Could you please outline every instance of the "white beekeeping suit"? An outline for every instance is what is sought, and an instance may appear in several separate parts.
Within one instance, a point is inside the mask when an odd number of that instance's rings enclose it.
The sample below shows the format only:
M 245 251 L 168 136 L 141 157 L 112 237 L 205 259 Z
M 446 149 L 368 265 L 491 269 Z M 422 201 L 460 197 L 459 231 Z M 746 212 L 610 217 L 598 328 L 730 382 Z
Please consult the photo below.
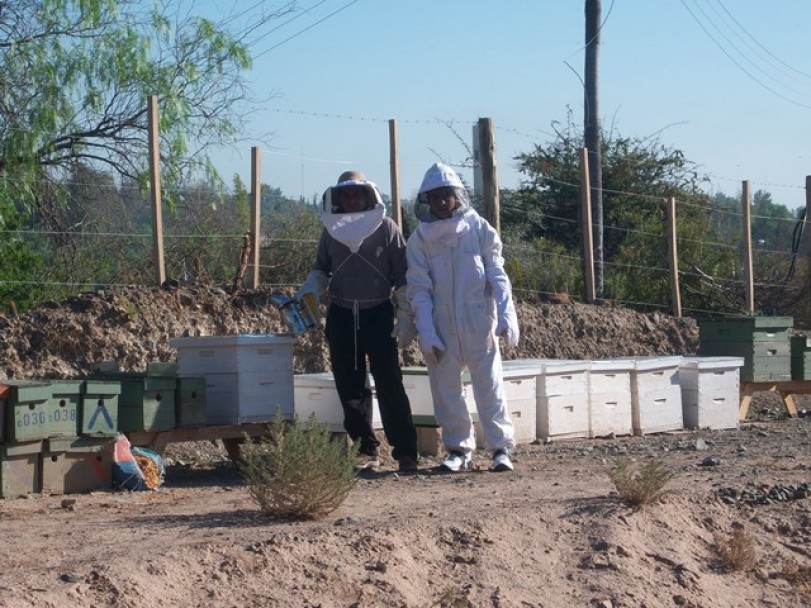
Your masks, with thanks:
M 413 309 L 422 352 L 427 363 L 437 422 L 442 428 L 443 443 L 450 452 L 469 454 L 476 447 L 473 426 L 464 400 L 462 378 L 464 367 L 468 369 L 486 446 L 490 450 L 511 450 L 514 446 L 514 433 L 505 398 L 498 335 L 504 335 L 510 347 L 518 344 L 519 332 L 509 279 L 504 270 L 500 239 L 495 229 L 470 206 L 463 184 L 451 167 L 436 163 L 427 172 L 420 188 L 415 210 L 420 224 L 407 243 L 407 293 Z M 439 219 L 433 212 L 426 193 L 445 186 L 453 188 L 458 204 L 447 219 Z

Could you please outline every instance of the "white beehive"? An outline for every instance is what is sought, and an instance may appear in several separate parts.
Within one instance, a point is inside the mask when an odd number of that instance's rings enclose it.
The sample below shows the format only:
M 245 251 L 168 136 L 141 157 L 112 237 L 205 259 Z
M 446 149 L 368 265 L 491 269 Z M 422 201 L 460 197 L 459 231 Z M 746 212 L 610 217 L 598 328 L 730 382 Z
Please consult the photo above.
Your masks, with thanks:
M 403 377 L 403 384 L 409 399 L 412 415 L 416 417 L 434 417 L 434 412 L 433 399 L 430 387 L 429 377 L 427 373 L 427 368 L 415 366 L 402 367 Z
M 733 357 L 716 356 L 712 357 L 684 357 L 680 365 L 680 381 L 682 398 L 684 427 L 691 428 L 730 429 L 739 427 L 740 387 L 740 369 L 744 364 L 744 357 Z
M 538 378 L 536 406 L 536 437 L 543 441 L 567 438 L 588 437 L 590 420 L 589 409 L 588 371 L 591 365 L 590 361 L 547 360 L 543 364 L 542 373 Z
M 517 365 L 511 361 L 504 363 L 503 375 L 505 396 L 512 421 L 515 428 L 515 438 L 518 443 L 534 441 L 536 422 L 536 377 L 540 371 L 540 366 L 536 364 L 525 364 Z M 411 405 L 412 413 L 418 425 L 422 423 L 435 424 L 433 401 L 427 369 L 423 367 L 403 367 L 403 380 Z M 465 371 L 462 375 L 462 383 L 463 397 L 474 425 L 477 447 L 484 448 L 484 442 L 473 390 L 470 380 L 469 372 Z
M 244 335 L 187 337 L 171 339 L 170 345 L 178 350 L 177 377 L 204 377 L 206 382 L 206 418 L 209 425 L 272 421 L 278 409 L 286 417 L 292 417 L 294 411 L 292 349 L 295 338 L 286 334 Z
M 505 398 L 512 423 L 514 427 L 514 437 L 517 444 L 524 443 L 529 443 L 535 440 L 536 434 L 537 407 L 536 403 L 537 387 L 537 378 L 541 372 L 541 365 L 523 362 L 505 361 L 503 365 L 503 379 Z M 485 448 L 484 436 L 475 404 L 472 387 L 466 380 L 466 393 L 469 397 L 468 407 L 472 414 L 476 438 L 477 447 L 481 449 Z
M 300 422 L 307 421 L 313 414 L 318 422 L 327 425 L 332 432 L 344 432 L 344 415 L 332 372 L 324 372 L 309 374 L 294 374 L 294 387 L 295 415 Z M 369 384 L 372 391 L 373 415 L 372 425 L 375 430 L 383 429 L 377 400 L 372 379 L 369 377 Z
M 664 357 L 641 357 L 634 360 L 634 367 L 631 372 L 632 416 L 632 423 L 634 434 L 639 435 L 683 429 L 682 400 L 679 378 L 680 356 L 666 356 Z
M 632 415 L 631 372 L 634 368 L 634 361 L 629 359 L 592 360 L 589 370 L 589 412 L 590 416 L 589 437 L 600 437 L 610 435 L 628 435 L 633 433 Z

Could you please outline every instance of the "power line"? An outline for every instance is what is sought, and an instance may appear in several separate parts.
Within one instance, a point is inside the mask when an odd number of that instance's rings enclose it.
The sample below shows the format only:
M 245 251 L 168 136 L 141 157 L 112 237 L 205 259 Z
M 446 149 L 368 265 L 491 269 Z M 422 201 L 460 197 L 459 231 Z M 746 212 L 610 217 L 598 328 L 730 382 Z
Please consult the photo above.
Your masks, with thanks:
M 711 40 L 727 57 L 731 61 L 747 76 L 753 81 L 777 97 L 797 106 L 811 109 L 811 105 L 805 104 L 794 100 L 777 91 L 757 78 L 730 54 L 727 50 L 712 34 L 705 26 L 696 14 L 688 5 L 686 0 L 680 0 L 685 9 L 687 10 L 702 30 Z
M 350 2 L 303 29 L 256 55 L 253 59 L 258 59 L 279 47 L 309 30 L 344 10 L 358 1 L 359 0 L 351 0 Z

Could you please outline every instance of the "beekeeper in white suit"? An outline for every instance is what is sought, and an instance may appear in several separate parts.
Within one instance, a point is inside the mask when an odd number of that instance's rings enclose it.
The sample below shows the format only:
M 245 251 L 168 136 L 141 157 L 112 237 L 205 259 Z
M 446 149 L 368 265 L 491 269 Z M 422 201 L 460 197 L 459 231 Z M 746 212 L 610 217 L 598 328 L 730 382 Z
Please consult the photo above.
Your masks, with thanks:
M 471 207 L 464 185 L 452 168 L 437 162 L 427 170 L 419 190 L 414 212 L 421 222 L 407 242 L 407 292 L 415 317 L 421 353 L 427 364 L 437 423 L 442 427 L 442 439 L 448 454 L 440 468 L 458 472 L 472 467 L 472 452 L 476 446 L 473 426 L 463 395 L 462 372 L 467 367 L 487 449 L 492 451 L 492 469 L 496 471 L 513 471 L 511 452 L 515 446 L 513 425 L 509 415 L 503 384 L 499 336 L 503 336 L 510 347 L 516 346 L 519 339 L 519 329 L 511 292 L 511 284 L 503 266 L 502 243 L 495 229 Z

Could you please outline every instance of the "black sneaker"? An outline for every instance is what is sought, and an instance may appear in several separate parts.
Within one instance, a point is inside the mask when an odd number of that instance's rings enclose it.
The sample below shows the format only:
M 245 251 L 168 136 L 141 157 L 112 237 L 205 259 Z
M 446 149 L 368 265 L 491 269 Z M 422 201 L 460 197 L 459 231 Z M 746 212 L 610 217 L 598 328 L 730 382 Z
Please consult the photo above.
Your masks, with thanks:
M 413 458 L 409 456 L 404 456 L 398 460 L 399 466 L 399 472 L 416 472 L 418 469 L 418 465 L 417 461 Z

